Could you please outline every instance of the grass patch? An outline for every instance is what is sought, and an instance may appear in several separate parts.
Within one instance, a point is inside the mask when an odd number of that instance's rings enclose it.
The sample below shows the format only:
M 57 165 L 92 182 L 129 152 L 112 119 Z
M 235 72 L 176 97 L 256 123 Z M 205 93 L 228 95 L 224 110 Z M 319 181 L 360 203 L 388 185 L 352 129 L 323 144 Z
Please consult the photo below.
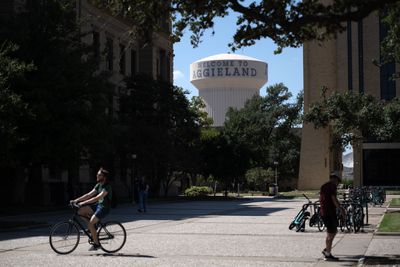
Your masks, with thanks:
M 400 198 L 394 198 L 396 199 L 392 199 L 389 206 L 391 208 L 399 208 L 400 206 Z
M 400 195 L 400 190 L 385 190 L 387 195 Z
M 400 232 L 400 212 L 392 212 L 390 213 L 386 213 L 383 218 L 379 227 L 378 232 Z

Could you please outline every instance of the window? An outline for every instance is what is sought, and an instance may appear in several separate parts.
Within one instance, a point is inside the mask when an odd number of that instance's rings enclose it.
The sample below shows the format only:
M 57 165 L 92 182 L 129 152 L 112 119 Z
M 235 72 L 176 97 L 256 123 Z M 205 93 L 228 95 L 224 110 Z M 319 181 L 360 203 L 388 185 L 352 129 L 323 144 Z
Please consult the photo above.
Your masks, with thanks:
M 94 58 L 97 64 L 100 62 L 100 36 L 99 32 L 94 31 L 93 34 L 93 52 Z
M 106 41 L 106 69 L 112 71 L 113 69 L 113 39 L 111 38 L 107 38 Z
M 398 164 L 400 160 L 400 149 L 396 148 L 390 149 L 363 149 L 363 185 L 370 186 L 394 186 L 400 183 L 398 174 L 400 171 L 400 165 Z
M 126 61 L 125 46 L 121 44 L 119 45 L 120 49 L 120 53 L 119 68 L 119 73 L 123 75 L 125 75 L 126 71 Z
M 393 75 L 396 71 L 396 66 L 395 62 L 390 62 L 386 63 L 380 67 L 380 83 L 381 95 L 381 99 L 388 100 L 390 100 L 396 97 L 396 84 L 394 78 L 393 80 Z M 379 31 L 380 41 L 379 46 L 381 45 L 380 44 L 388 34 L 388 26 L 382 22 L 381 18 L 380 17 L 379 24 Z M 381 54 L 381 56 L 381 62 L 383 59 Z
M 132 76 L 137 73 L 137 53 L 136 51 L 132 49 L 131 52 L 131 76 Z
M 159 58 L 158 63 L 159 67 L 158 68 L 158 76 L 159 76 L 161 80 L 166 81 L 167 79 L 166 74 L 167 70 L 166 66 L 167 64 L 166 55 L 166 51 L 162 49 L 160 49 L 159 52 Z

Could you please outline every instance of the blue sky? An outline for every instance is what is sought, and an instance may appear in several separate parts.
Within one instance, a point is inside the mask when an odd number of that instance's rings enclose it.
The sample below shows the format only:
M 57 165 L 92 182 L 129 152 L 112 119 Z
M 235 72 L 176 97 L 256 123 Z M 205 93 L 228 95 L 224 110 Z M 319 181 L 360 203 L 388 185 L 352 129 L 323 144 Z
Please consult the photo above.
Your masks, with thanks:
M 214 29 L 215 33 L 213 36 L 211 30 L 206 32 L 203 37 L 203 41 L 197 48 L 193 48 L 190 43 L 190 31 L 186 32 L 180 43 L 174 44 L 174 84 L 181 87 L 190 92 L 189 98 L 194 95 L 198 95 L 198 91 L 190 82 L 189 68 L 190 64 L 202 58 L 218 54 L 231 52 L 228 45 L 231 41 L 236 28 L 235 17 L 232 15 L 217 20 Z M 286 48 L 280 55 L 274 55 L 273 51 L 277 48 L 271 39 L 265 39 L 259 41 L 253 46 L 237 50 L 235 53 L 256 58 L 268 63 L 268 82 L 260 91 L 261 95 L 265 95 L 265 90 L 267 86 L 279 83 L 283 83 L 287 86 L 294 97 L 303 89 L 303 57 L 302 48 Z

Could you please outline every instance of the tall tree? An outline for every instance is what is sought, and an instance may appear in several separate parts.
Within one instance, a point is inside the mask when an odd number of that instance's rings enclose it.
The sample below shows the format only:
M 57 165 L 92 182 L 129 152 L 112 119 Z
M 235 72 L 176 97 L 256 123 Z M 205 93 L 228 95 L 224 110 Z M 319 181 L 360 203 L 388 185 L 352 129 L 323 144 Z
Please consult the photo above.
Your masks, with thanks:
M 24 75 L 33 69 L 32 64 L 27 64 L 11 57 L 11 54 L 15 52 L 18 48 L 16 45 L 6 41 L 0 44 L 0 139 L 3 140 L 3 144 L 0 148 L 0 166 L 12 165 L 17 159 L 15 152 L 16 146 L 21 143 L 27 138 L 21 130 L 19 122 L 25 118 L 32 116 L 29 110 L 28 104 L 22 100 L 21 96 L 12 90 L 13 85 L 24 79 Z
M 98 147 L 105 147 L 109 140 L 111 116 L 111 98 L 112 88 L 104 75 L 98 73 L 98 69 L 95 61 L 91 56 L 92 49 L 81 41 L 82 36 L 76 17 L 75 2 L 66 0 L 62 1 L 50 0 L 43 1 L 28 1 L 25 9 L 8 20 L 0 23 L 1 38 L 17 43 L 20 48 L 12 53 L 13 58 L 34 64 L 35 68 L 24 76 L 25 79 L 13 85 L 10 90 L 21 97 L 22 101 L 28 105 L 30 112 L 35 115 L 20 122 L 19 128 L 26 138 L 20 145 L 18 150 L 19 154 L 18 158 L 22 165 L 29 167 L 29 184 L 32 200 L 37 200 L 41 190 L 41 169 L 44 164 L 60 175 L 61 170 L 69 169 L 76 174 L 81 160 L 90 156 L 97 156 Z M 76 176 L 69 179 L 73 183 L 77 183 Z
M 248 164 L 252 167 L 262 167 L 266 169 L 272 166 L 274 161 L 279 161 L 282 176 L 291 177 L 296 177 L 299 155 L 300 136 L 298 132 L 294 129 L 300 121 L 300 117 L 302 108 L 302 98 L 300 94 L 296 103 L 288 103 L 291 94 L 283 84 L 277 84 L 272 86 L 267 87 L 267 94 L 265 97 L 261 96 L 256 96 L 249 100 L 242 109 L 230 109 L 227 114 L 227 120 L 224 125 L 224 134 L 230 144 L 244 146 L 250 151 L 251 162 Z
M 187 158 L 189 158 L 196 141 L 199 137 L 200 129 L 203 124 L 203 118 L 199 117 L 199 112 L 192 107 L 185 95 L 186 93 L 183 89 L 166 82 L 154 80 L 150 77 L 145 75 L 136 75 L 135 77 L 127 79 L 126 83 L 127 87 L 127 95 L 121 98 L 120 117 L 122 125 L 126 125 L 125 137 L 128 143 L 128 151 L 135 152 L 138 156 L 139 168 L 141 169 L 141 173 L 151 180 L 154 193 L 158 194 L 160 183 L 164 183 L 164 189 L 166 194 L 173 177 L 174 172 L 179 171 L 186 171 L 188 166 Z
M 237 182 L 242 180 L 247 169 L 249 160 L 249 156 L 247 148 L 245 146 L 235 145 L 229 142 L 221 131 L 214 128 L 203 130 L 202 132 L 200 146 L 201 144 L 202 165 L 201 172 L 205 178 L 211 176 L 222 185 L 226 196 L 231 186 Z

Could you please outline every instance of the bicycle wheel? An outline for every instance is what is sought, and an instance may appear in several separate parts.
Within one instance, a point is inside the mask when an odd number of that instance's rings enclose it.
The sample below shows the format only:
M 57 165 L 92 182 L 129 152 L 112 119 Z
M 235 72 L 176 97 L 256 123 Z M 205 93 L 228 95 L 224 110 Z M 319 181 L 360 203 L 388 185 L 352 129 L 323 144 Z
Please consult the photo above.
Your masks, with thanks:
M 126 233 L 125 229 L 120 222 L 110 222 L 103 223 L 98 233 L 99 242 L 103 251 L 110 253 L 114 253 L 120 250 L 124 245 L 126 241 Z
M 300 222 L 298 222 L 300 223 L 296 225 L 296 232 L 300 232 L 298 231 L 304 232 L 307 218 L 302 218 Z
M 68 221 L 58 223 L 52 227 L 50 233 L 49 238 L 49 242 L 51 247 L 56 253 L 61 254 L 66 254 L 70 253 L 75 250 L 79 243 L 80 237 L 80 233 L 77 227 L 74 223 L 69 221 Z
M 354 230 L 355 233 L 359 231 L 360 231 L 361 227 L 363 226 L 363 222 L 364 216 L 361 209 L 357 209 L 353 216 Z
M 320 232 L 324 231 L 325 227 L 325 225 L 321 217 L 319 215 L 317 222 L 318 229 Z

